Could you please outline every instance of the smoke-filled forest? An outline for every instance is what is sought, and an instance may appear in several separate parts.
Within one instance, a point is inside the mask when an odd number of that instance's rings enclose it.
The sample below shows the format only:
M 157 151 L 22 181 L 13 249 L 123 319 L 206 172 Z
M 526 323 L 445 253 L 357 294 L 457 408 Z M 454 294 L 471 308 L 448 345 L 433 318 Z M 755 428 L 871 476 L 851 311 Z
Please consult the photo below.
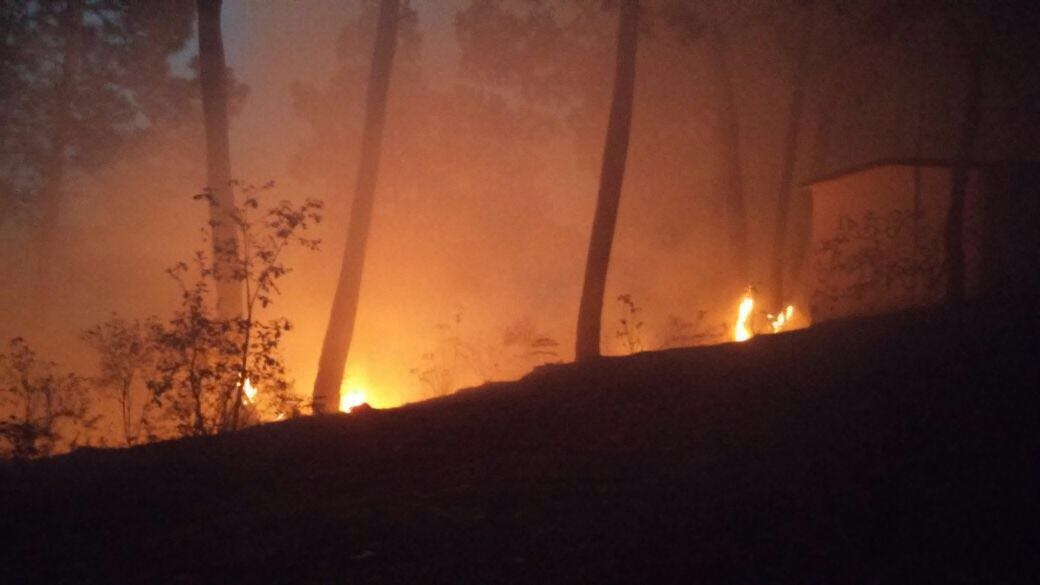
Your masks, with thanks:
M 654 417 L 703 407 L 653 393 L 683 387 L 694 397 L 736 384 L 730 400 L 763 400 L 756 389 L 795 388 L 813 370 L 812 389 L 870 386 L 854 373 L 896 358 L 889 340 L 918 330 L 905 355 L 931 355 L 923 339 L 947 341 L 932 357 L 989 372 L 981 338 L 959 347 L 936 330 L 967 331 L 999 314 L 1024 332 L 1035 319 L 1007 309 L 1033 301 L 1040 286 L 1037 171 L 1040 159 L 1040 11 L 1030 2 L 949 2 L 938 0 L 311 0 L 256 2 L 237 0 L 0 0 L 0 457 L 19 467 L 50 456 L 240 433 L 335 421 L 367 445 L 379 445 L 362 421 L 396 421 L 418 434 L 425 409 L 455 417 L 486 392 L 485 415 L 452 439 L 498 445 L 481 432 L 508 433 L 520 420 L 498 420 L 534 388 L 606 388 L 636 380 L 620 403 L 650 428 Z M 577 412 L 585 408 L 549 394 L 525 406 L 533 424 L 556 428 L 548 411 Z M 910 394 L 926 385 L 910 359 L 892 370 Z M 572 428 L 600 429 L 609 438 L 613 424 L 591 411 Z M 833 344 L 863 359 L 831 363 L 823 350 Z M 311 578 L 351 574 L 318 568 Z M 350 469 L 363 464 L 343 445 Z M 916 401 L 906 412 L 933 412 Z
M 275 322 L 277 375 L 251 382 L 284 404 L 262 417 L 307 412 L 326 330 L 337 328 L 350 340 L 343 385 L 377 407 L 399 405 L 489 381 L 515 378 L 541 363 L 571 360 L 593 216 L 605 171 L 604 148 L 614 94 L 619 9 L 608 2 L 406 2 L 398 6 L 385 100 L 363 244 L 349 239 L 363 147 L 379 7 L 376 2 L 229 3 L 198 12 L 194 2 L 118 3 L 65 1 L 4 4 L 2 325 L 9 361 L 25 350 L 55 374 L 75 374 L 96 424 L 76 436 L 80 444 L 118 444 L 122 402 L 137 426 L 154 413 L 179 372 L 156 371 L 154 337 L 168 332 L 186 308 L 185 289 L 203 283 L 198 316 L 218 317 L 219 278 L 197 272 L 219 267 L 210 207 L 253 212 L 256 233 L 274 205 L 309 216 L 276 244 L 285 249 L 249 319 L 265 329 Z M 792 327 L 810 323 L 812 243 L 809 179 L 885 158 L 988 162 L 1036 157 L 1037 73 L 1032 66 L 1036 39 L 1026 6 L 982 7 L 897 2 L 827 3 L 659 1 L 638 7 L 623 161 L 596 340 L 606 355 L 728 341 L 745 288 L 753 286 L 770 314 L 795 305 Z M 347 323 L 329 320 L 342 254 L 362 256 L 354 312 Z M 224 294 L 236 297 L 271 262 L 254 257 L 253 275 L 227 275 Z M 209 392 L 228 380 L 240 385 L 251 369 L 228 360 Z M 971 153 L 959 152 L 968 108 L 978 109 Z M 207 72 L 206 16 L 219 53 Z M 212 116 L 206 83 L 218 84 L 219 117 Z M 253 359 L 261 349 L 249 347 L 239 361 Z

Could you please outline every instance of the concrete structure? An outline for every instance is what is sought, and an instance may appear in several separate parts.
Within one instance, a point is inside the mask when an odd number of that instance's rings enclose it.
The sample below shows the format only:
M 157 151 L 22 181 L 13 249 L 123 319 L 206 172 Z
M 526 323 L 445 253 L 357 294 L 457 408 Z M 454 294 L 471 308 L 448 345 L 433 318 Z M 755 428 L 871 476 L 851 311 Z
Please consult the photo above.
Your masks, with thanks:
M 951 171 L 949 164 L 943 161 L 915 159 L 887 159 L 835 173 L 809 182 L 812 204 L 811 243 L 807 277 L 811 316 L 816 321 L 859 315 L 874 314 L 939 303 L 943 300 L 945 287 L 943 260 L 945 255 L 943 232 L 949 206 Z M 981 241 L 983 206 L 980 185 L 980 171 L 977 167 L 971 174 L 968 189 L 964 231 L 964 243 L 969 295 L 978 295 L 981 276 Z

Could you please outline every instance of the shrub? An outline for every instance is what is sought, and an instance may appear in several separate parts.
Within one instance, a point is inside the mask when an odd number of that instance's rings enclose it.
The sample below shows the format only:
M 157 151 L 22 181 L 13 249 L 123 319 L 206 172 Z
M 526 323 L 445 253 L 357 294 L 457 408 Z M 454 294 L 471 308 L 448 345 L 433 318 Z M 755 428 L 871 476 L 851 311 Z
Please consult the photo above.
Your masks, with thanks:
M 58 372 L 56 364 L 40 360 L 35 353 L 21 337 L 9 341 L 7 351 L 0 354 L 0 409 L 8 414 L 6 420 L 0 421 L 0 453 L 20 459 L 48 456 L 60 449 L 72 449 L 78 444 L 83 434 L 94 426 L 98 419 L 88 417 L 88 403 L 85 385 L 82 379 L 74 374 Z

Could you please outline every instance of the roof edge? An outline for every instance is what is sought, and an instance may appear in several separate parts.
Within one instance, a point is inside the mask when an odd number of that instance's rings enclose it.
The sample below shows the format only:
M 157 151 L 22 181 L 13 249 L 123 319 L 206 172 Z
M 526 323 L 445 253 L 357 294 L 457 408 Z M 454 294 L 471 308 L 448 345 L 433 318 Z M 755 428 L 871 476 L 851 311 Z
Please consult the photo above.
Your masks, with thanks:
M 877 168 L 888 166 L 935 167 L 953 167 L 953 159 L 909 157 L 887 157 L 847 167 L 831 172 L 812 177 L 801 182 L 801 186 L 806 187 L 845 176 Z M 1022 164 L 1035 165 L 1040 163 L 1040 161 L 1024 160 L 996 160 L 994 161 L 973 161 L 969 165 L 976 168 L 987 167 L 995 167 Z

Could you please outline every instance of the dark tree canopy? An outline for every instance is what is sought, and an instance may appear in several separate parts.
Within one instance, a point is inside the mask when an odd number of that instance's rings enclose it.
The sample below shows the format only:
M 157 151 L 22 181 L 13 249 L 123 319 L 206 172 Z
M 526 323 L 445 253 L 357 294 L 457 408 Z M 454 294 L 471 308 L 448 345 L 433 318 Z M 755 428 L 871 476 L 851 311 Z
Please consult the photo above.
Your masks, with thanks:
M 18 209 L 35 214 L 40 192 L 56 173 L 96 168 L 120 147 L 166 122 L 181 121 L 190 111 L 197 89 L 192 80 L 175 72 L 172 59 L 184 50 L 193 33 L 194 3 L 189 0 L 139 1 L 121 0 L 4 0 L 0 8 L 0 193 L 6 213 L 0 219 L 7 219 L 11 210 Z

